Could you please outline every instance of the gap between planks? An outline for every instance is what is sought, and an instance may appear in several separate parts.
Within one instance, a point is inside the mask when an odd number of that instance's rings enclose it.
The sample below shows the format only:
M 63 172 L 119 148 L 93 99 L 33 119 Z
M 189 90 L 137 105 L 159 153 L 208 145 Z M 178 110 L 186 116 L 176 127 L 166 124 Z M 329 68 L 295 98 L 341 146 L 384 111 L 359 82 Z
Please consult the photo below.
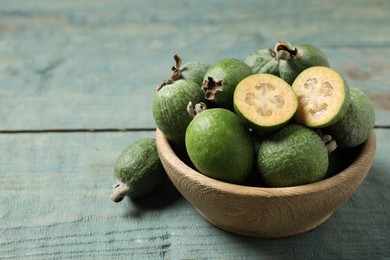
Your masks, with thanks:
M 93 132 L 129 132 L 150 131 L 154 131 L 157 129 L 155 128 L 69 128 L 67 129 L 24 129 L 4 130 L 0 130 L 0 134 L 15 134 L 34 133 L 38 133 L 36 134 L 43 133 L 72 133 Z
M 21 134 L 30 133 L 34 134 L 47 133 L 72 133 L 93 132 L 140 132 L 142 131 L 151 132 L 156 130 L 156 128 L 70 128 L 66 129 L 24 129 L 4 130 L 0 130 L 0 134 Z M 377 125 L 373 127 L 376 129 L 390 129 L 390 125 Z

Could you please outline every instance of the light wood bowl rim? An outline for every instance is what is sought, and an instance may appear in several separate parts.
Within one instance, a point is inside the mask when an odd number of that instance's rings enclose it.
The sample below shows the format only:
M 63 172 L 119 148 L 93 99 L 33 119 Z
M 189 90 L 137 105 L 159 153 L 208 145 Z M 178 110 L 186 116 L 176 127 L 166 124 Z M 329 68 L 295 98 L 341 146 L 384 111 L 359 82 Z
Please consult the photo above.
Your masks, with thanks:
M 166 160 L 169 161 L 184 178 L 194 181 L 203 186 L 226 193 L 239 196 L 280 197 L 287 197 L 307 195 L 314 193 L 318 193 L 322 191 L 338 185 L 353 177 L 357 169 L 366 167 L 367 162 L 372 162 L 375 155 L 376 147 L 376 135 L 374 129 L 370 134 L 367 140 L 362 146 L 361 151 L 357 156 L 353 163 L 341 172 L 333 176 L 320 181 L 309 184 L 289 187 L 280 187 L 276 188 L 266 187 L 258 187 L 246 186 L 238 184 L 229 183 L 221 181 L 208 177 L 193 169 L 182 161 L 176 154 L 172 148 L 169 142 L 161 131 L 157 127 L 156 132 L 156 136 L 157 146 L 161 156 Z

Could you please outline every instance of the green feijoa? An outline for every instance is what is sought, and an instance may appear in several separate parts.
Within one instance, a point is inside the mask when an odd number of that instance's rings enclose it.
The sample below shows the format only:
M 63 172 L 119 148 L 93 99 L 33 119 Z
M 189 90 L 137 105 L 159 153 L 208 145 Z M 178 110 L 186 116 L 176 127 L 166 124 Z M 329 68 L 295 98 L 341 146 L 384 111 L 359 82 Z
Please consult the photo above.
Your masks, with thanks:
M 358 146 L 366 141 L 371 131 L 373 130 L 375 122 L 375 113 L 374 108 L 370 100 L 366 94 L 357 88 L 351 87 L 350 92 L 351 101 L 349 106 L 344 116 L 334 124 L 322 130 L 326 133 L 330 134 L 336 141 L 338 146 L 344 148 L 352 148 Z
M 241 183 L 251 173 L 254 159 L 254 143 L 252 138 L 247 129 L 241 123 L 236 114 L 226 109 L 220 108 L 211 108 L 197 114 L 187 129 L 185 142 L 188 155 L 193 164 L 199 172 L 209 177 L 223 181 L 234 183 Z
M 240 81 L 253 73 L 250 67 L 241 60 L 234 58 L 224 58 L 211 65 L 207 71 L 204 77 L 203 83 L 201 86 L 205 93 L 205 98 L 217 107 L 224 108 L 231 110 L 234 110 L 233 105 L 233 97 L 234 91 L 237 85 Z
M 296 94 L 298 99 L 298 106 L 296 114 L 294 116 L 295 121 L 308 127 L 321 128 L 331 125 L 335 123 L 344 116 L 350 104 L 350 92 L 348 84 L 338 72 L 330 68 L 321 66 L 315 66 L 307 69 L 300 73 L 293 83 L 292 87 Z
M 245 57 L 244 62 L 252 69 L 253 73 L 257 73 L 264 74 L 262 73 L 271 74 L 277 76 L 279 76 L 278 64 L 276 57 L 276 53 L 271 49 L 260 49 L 256 51 L 251 53 Z
M 133 198 L 144 196 L 152 192 L 160 186 L 166 180 L 167 176 L 159 157 L 157 150 L 155 138 L 143 138 L 134 142 L 124 149 L 117 159 L 115 165 L 114 172 L 115 176 L 118 181 L 113 187 L 111 198 L 114 202 L 119 202 L 126 196 Z
M 324 66 L 329 67 L 329 63 L 328 60 L 322 51 L 316 46 L 309 44 L 298 44 L 294 46 L 288 42 L 276 42 L 274 49 L 261 49 L 251 53 L 243 61 L 250 66 L 254 73 L 265 73 L 272 74 L 281 78 L 291 85 L 297 76 L 304 70 L 313 66 Z
M 184 146 L 185 132 L 188 125 L 192 119 L 188 114 L 186 109 L 187 105 L 190 101 L 194 104 L 196 103 L 205 102 L 204 93 L 200 87 L 194 82 L 190 80 L 184 80 L 180 79 L 175 81 L 161 85 L 154 97 L 153 102 L 153 116 L 157 126 L 167 138 L 170 141 L 179 146 Z
M 271 187 L 283 187 L 301 185 L 319 181 L 325 177 L 328 167 L 328 152 L 326 147 L 320 136 L 313 130 L 304 126 L 296 124 L 290 124 L 268 135 L 264 136 L 258 145 L 257 158 L 257 164 L 258 170 L 267 185 Z
M 203 79 L 206 72 L 210 66 L 209 64 L 200 62 L 201 61 L 192 61 L 188 62 L 183 65 L 181 65 L 182 61 L 181 57 L 177 55 L 174 55 L 174 59 L 176 63 L 172 68 L 172 73 L 171 77 L 164 82 L 163 85 L 167 83 L 171 83 L 177 80 L 182 79 L 189 80 L 193 81 L 200 86 L 203 82 Z
M 198 84 L 199 86 L 203 83 L 203 79 L 205 74 L 210 66 L 209 64 L 204 63 L 197 61 L 190 61 L 182 66 L 181 70 L 182 78 L 184 79 L 191 80 Z

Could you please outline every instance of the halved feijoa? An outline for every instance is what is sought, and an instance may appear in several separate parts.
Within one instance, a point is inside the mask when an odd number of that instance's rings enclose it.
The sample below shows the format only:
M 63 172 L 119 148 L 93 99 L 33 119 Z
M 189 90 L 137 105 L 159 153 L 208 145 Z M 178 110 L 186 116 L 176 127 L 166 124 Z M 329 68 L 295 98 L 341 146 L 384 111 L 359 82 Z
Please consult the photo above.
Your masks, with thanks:
M 291 86 L 282 79 L 271 74 L 254 74 L 243 79 L 237 86 L 234 93 L 234 108 L 236 112 L 243 120 L 244 124 L 256 131 L 266 132 L 278 129 L 289 121 L 293 116 L 297 109 L 298 103 L 296 95 Z
M 297 122 L 306 126 L 316 128 L 325 127 L 333 124 L 343 117 L 350 104 L 350 91 L 347 83 L 338 72 L 330 68 L 322 66 L 315 66 L 307 69 L 300 73 L 293 83 L 292 87 L 298 98 L 298 105 L 297 112 L 294 117 Z

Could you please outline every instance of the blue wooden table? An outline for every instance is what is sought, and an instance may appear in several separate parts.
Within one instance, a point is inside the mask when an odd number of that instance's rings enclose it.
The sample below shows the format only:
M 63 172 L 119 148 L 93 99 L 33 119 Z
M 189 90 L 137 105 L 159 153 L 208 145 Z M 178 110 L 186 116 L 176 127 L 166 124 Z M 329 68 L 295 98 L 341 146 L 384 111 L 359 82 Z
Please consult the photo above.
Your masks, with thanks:
M 90 0 L 51 1 L 47 0 L 0 0 L 0 259 L 61 259 L 66 258 L 95 259 L 382 259 L 390 257 L 390 17 L 390 0 L 308 1 L 284 1 L 232 0 L 216 1 Z M 114 179 L 113 166 L 117 157 L 126 146 L 142 137 L 153 137 L 155 128 L 151 108 L 155 87 L 169 76 L 174 54 L 179 54 L 184 62 L 195 60 L 210 63 L 225 57 L 244 58 L 248 53 L 260 48 L 271 48 L 279 39 L 296 43 L 310 43 L 321 48 L 330 60 L 331 66 L 340 72 L 350 84 L 363 90 L 374 103 L 376 114 L 377 154 L 368 177 L 353 197 L 324 224 L 312 231 L 295 237 L 272 240 L 242 237 L 222 231 L 206 222 L 169 182 L 155 194 L 139 200 L 127 200 L 119 204 L 112 203 L 109 196 Z

